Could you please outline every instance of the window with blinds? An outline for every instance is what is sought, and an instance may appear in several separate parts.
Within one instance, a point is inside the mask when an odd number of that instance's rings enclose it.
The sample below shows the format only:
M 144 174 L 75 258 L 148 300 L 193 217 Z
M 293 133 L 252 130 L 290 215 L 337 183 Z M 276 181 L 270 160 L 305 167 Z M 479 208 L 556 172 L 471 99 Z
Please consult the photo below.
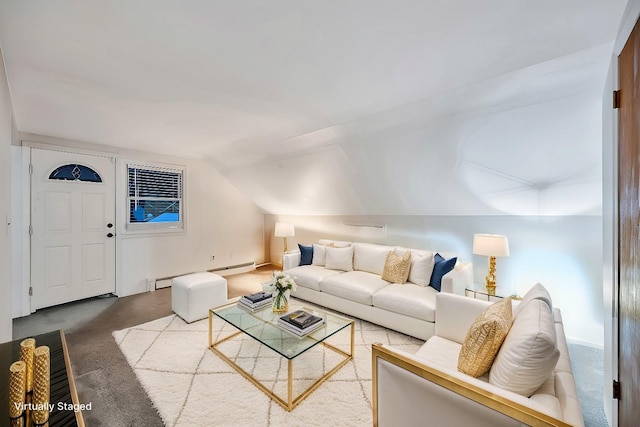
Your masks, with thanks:
M 160 229 L 183 230 L 183 169 L 160 168 L 136 165 L 128 165 L 127 170 L 128 213 L 127 228 L 131 230 L 141 230 Z

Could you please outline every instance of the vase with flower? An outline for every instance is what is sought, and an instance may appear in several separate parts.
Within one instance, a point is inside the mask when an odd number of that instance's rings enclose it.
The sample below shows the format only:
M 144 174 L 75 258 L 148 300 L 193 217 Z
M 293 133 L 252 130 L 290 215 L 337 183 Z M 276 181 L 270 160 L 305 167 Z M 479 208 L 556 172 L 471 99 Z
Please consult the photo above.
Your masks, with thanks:
M 265 283 L 264 290 L 268 292 L 272 292 L 273 300 L 272 311 L 275 313 L 284 313 L 288 311 L 289 298 L 291 289 L 295 290 L 296 284 L 294 279 L 289 275 L 281 271 L 274 271 L 273 275 L 270 281 Z

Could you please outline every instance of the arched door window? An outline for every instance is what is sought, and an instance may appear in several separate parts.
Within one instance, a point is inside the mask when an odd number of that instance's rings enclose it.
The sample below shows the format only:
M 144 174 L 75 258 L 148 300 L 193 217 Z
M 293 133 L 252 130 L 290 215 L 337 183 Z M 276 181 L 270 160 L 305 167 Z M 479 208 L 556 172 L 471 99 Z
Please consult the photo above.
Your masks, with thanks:
M 98 173 L 90 167 L 79 164 L 67 164 L 57 168 L 49 175 L 49 179 L 54 180 L 74 181 L 87 182 L 101 183 L 102 179 Z

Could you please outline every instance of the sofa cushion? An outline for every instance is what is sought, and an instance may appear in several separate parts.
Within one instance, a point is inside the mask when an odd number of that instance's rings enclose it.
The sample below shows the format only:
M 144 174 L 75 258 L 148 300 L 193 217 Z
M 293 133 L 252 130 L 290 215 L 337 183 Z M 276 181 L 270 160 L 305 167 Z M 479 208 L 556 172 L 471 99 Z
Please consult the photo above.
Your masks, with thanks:
M 550 295 L 545 287 L 541 283 L 536 283 L 532 288 L 528 290 L 522 298 L 520 304 L 516 306 L 514 311 L 516 316 L 519 312 L 521 308 L 525 306 L 527 302 L 536 299 L 543 300 L 553 311 L 552 301 Z
M 298 265 L 310 265 L 312 264 L 313 254 L 313 245 L 307 246 L 299 244 L 298 245 L 301 255 L 300 260 L 300 264 Z
M 372 300 L 375 307 L 392 312 L 406 315 L 415 318 L 431 322 L 435 322 L 435 298 L 438 292 L 430 287 L 424 287 L 409 283 L 403 285 L 397 284 L 391 284 L 383 288 L 374 294 Z
M 542 405 L 546 409 L 544 413 L 551 416 L 564 421 L 563 413 L 559 399 L 555 395 L 551 394 L 540 393 L 536 393 L 530 397 L 531 400 L 536 402 Z M 577 424 L 569 423 L 572 425 L 581 425 Z
M 321 266 L 325 266 L 326 260 L 326 250 L 327 246 L 322 244 L 313 244 L 313 250 L 312 265 Z
M 394 250 L 394 247 L 365 243 L 353 243 L 354 253 L 354 270 L 364 271 L 382 276 L 383 271 L 387 255 L 390 251 Z
M 435 253 L 428 251 L 422 251 L 414 249 L 408 249 L 411 253 L 411 265 L 408 278 L 409 282 L 422 286 L 429 286 L 430 280 L 432 275 L 435 262 L 434 259 Z M 398 248 L 396 252 L 404 250 L 403 248 Z
M 534 299 L 521 306 L 510 330 L 490 370 L 490 383 L 507 390 L 526 396 L 531 396 L 547 379 L 554 369 L 561 353 L 557 350 L 555 325 L 548 305 L 540 299 Z
M 461 345 L 453 341 L 434 335 L 421 346 L 415 354 L 418 357 L 427 361 L 431 364 L 440 369 L 448 369 L 454 371 L 458 370 L 456 365 L 459 353 L 460 353 Z
M 450 272 L 454 267 L 457 261 L 457 258 L 444 259 L 439 253 L 434 256 L 434 266 L 430 281 L 430 286 L 439 291 L 441 290 L 441 284 L 443 276 Z
M 339 247 L 348 247 L 352 245 L 352 243 L 347 241 L 342 241 L 326 239 L 320 239 L 318 243 L 324 246 Z
M 353 247 L 345 247 L 341 248 L 327 247 L 326 250 L 326 259 L 325 268 L 333 270 L 346 271 L 353 271 L 353 255 L 354 251 Z
M 584 425 L 584 421 L 578 396 L 575 379 L 572 373 L 566 372 L 555 372 L 555 394 L 558 398 L 562 409 L 563 417 L 564 421 L 571 425 Z
M 393 283 L 403 284 L 407 281 L 411 264 L 411 251 L 406 251 L 401 255 L 397 255 L 395 251 L 389 251 L 385 263 L 382 275 L 382 279 Z
M 573 373 L 565 335 L 563 325 L 564 324 L 556 322 L 555 324 L 556 336 L 556 346 L 560 351 L 560 356 L 556 365 L 554 369 L 556 373 L 561 372 L 566 372 Z
M 372 305 L 372 296 L 381 289 L 389 285 L 389 283 L 381 279 L 379 275 L 362 271 L 351 271 L 327 277 L 320 282 L 320 290 L 329 294 L 366 305 Z
M 309 265 L 311 266 L 301 266 L 288 269 L 286 273 L 293 277 L 297 285 L 303 287 L 315 290 L 316 291 L 320 291 L 320 281 L 327 277 L 340 274 L 340 272 L 334 270 L 330 270 L 319 266 Z
M 492 304 L 476 319 L 467 332 L 466 337 L 462 345 L 458 360 L 457 366 L 458 370 L 474 377 L 478 377 L 486 373 L 491 366 L 511 326 L 512 320 L 512 307 L 510 298 L 506 298 Z

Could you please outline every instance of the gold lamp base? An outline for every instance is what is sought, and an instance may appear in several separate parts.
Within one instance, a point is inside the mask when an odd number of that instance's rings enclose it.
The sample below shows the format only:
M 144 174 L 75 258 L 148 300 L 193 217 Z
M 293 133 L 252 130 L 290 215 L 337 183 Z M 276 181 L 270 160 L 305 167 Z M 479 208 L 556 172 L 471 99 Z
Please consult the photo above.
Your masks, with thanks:
M 496 291 L 496 256 L 489 256 L 489 270 L 488 274 L 485 278 L 486 290 L 489 295 L 495 295 Z
M 495 285 L 491 286 L 490 285 L 486 285 L 486 290 L 488 295 L 493 296 L 497 295 L 496 294 L 496 287 Z

